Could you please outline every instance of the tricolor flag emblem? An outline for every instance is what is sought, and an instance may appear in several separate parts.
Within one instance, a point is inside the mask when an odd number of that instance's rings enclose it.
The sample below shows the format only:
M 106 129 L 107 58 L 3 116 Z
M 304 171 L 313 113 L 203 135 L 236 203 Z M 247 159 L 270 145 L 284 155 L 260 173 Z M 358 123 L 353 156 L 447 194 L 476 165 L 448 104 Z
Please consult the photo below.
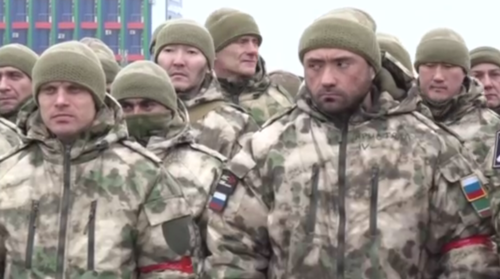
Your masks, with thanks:
M 461 184 L 463 192 L 468 202 L 470 202 L 474 209 L 480 217 L 489 217 L 491 214 L 490 204 L 487 193 L 477 176 L 473 175 L 475 176 L 470 176 L 465 178 L 461 180 Z

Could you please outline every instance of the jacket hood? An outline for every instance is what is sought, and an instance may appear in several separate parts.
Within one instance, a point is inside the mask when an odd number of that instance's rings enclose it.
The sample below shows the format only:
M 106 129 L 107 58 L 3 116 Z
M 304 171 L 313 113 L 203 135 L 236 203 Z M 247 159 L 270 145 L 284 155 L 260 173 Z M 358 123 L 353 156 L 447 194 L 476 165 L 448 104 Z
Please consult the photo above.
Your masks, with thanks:
M 189 109 L 196 106 L 196 105 L 201 104 L 212 101 L 220 100 L 224 100 L 226 99 L 223 93 L 219 82 L 216 77 L 214 72 L 210 73 L 212 74 L 207 74 L 200 90 L 200 91 L 191 98 L 183 98 L 182 96 L 178 96 L 183 100 L 185 106 Z
M 355 109 L 349 116 L 349 122 L 353 124 L 371 120 L 372 119 L 395 115 L 410 113 L 417 110 L 418 103 L 419 99 L 415 97 L 409 96 L 400 102 L 396 101 L 389 93 L 385 91 L 381 92 L 376 86 L 372 86 L 371 94 L 373 106 L 370 110 L 366 110 L 361 106 Z M 297 107 L 315 118 L 327 121 L 338 120 L 342 115 L 331 116 L 321 112 L 312 99 L 311 94 L 306 85 L 302 82 L 297 99 Z
M 71 146 L 71 159 L 87 157 L 101 150 L 106 148 L 110 145 L 125 139 L 128 137 L 128 132 L 122 109 L 118 102 L 110 95 L 106 93 L 105 100 L 105 106 L 97 112 L 95 119 L 90 128 L 77 140 Z M 36 143 L 40 145 L 44 155 L 54 158 L 61 158 L 64 146 L 48 129 L 43 122 L 38 108 L 35 102 L 32 100 L 19 112 L 17 124 L 25 136 L 22 138 L 25 145 Z
M 419 95 L 422 99 L 424 104 L 429 108 L 432 113 L 434 120 L 450 124 L 460 119 L 471 111 L 478 108 L 487 108 L 487 101 L 484 95 L 484 89 L 480 82 L 476 79 L 471 77 L 466 77 L 463 83 L 462 88 L 460 93 L 452 98 L 443 102 L 435 102 L 427 98 L 422 92 L 418 84 L 413 87 L 410 91 L 412 94 Z

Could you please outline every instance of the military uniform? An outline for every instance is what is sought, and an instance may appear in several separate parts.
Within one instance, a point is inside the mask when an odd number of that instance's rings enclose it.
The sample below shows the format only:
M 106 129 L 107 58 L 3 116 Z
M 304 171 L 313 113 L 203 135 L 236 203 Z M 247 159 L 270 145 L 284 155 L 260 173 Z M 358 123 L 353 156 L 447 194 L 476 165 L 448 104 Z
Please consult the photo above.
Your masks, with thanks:
M 248 141 L 244 149 L 233 158 L 224 171 L 212 197 L 207 243 L 213 255 L 209 258 L 211 278 L 344 278 L 348 279 L 401 278 L 498 278 L 500 274 L 500 262 L 489 237 L 493 232 L 489 217 L 491 212 L 486 194 L 490 188 L 481 172 L 466 160 L 453 144 L 439 134 L 445 132 L 425 116 L 417 112 L 415 99 L 399 103 L 388 93 L 373 89 L 369 92 L 373 105 L 368 108 L 361 105 L 351 113 L 327 113 L 320 110 L 307 86 L 303 86 L 295 107 L 270 121 Z M 374 33 L 355 21 L 331 14 L 317 20 L 304 31 L 299 44 L 301 62 L 306 52 L 322 48 L 340 48 L 360 54 L 377 73 L 381 68 L 380 53 Z
M 191 20 L 183 19 L 176 19 L 168 22 L 157 35 L 157 45 L 155 61 L 158 63 L 158 58 L 161 52 L 166 46 L 173 45 L 188 45 L 197 48 L 205 57 L 207 61 L 207 70 L 199 87 L 187 93 L 177 92 L 178 96 L 183 102 L 186 107 L 190 122 L 195 130 L 194 134 L 197 143 L 204 145 L 216 151 L 229 158 L 241 149 L 243 141 L 247 138 L 249 134 L 257 131 L 259 127 L 248 113 L 239 106 L 233 104 L 224 96 L 220 85 L 212 71 L 214 65 L 215 55 L 214 44 L 212 38 L 206 28 Z
M 284 110 L 292 105 L 293 101 L 289 93 L 280 86 L 272 82 L 266 72 L 264 59 L 260 55 L 255 74 L 250 78 L 246 78 L 237 82 L 233 82 L 219 77 L 219 82 L 225 96 L 235 104 L 244 108 L 255 120 L 259 126 L 261 125 L 268 119 L 277 113 Z M 240 11 L 228 8 L 221 8 L 211 13 L 204 24 L 212 36 L 215 48 L 215 52 L 219 52 L 227 46 L 242 36 L 249 35 L 256 37 L 260 46 L 262 39 L 259 29 L 253 17 Z
M 161 168 L 161 161 L 138 144 L 127 141 L 127 131 L 120 106 L 113 98 L 105 95 L 105 77 L 97 57 L 89 47 L 77 42 L 68 42 L 51 46 L 40 58 L 33 69 L 34 97 L 35 102 L 41 85 L 54 81 L 67 81 L 89 88 L 98 109 L 95 119 L 84 135 L 71 143 L 63 143 L 53 136 L 43 122 L 40 112 L 35 105 L 26 107 L 19 119 L 20 127 L 26 136 L 25 144 L 16 151 L 11 153 L 0 161 L 0 224 L 3 232 L 0 239 L 1 260 L 5 267 L 3 277 L 8 278 L 39 278 L 185 278 L 186 274 L 192 274 L 197 263 L 191 260 L 198 233 L 192 222 L 189 205 L 183 195 L 179 184 Z

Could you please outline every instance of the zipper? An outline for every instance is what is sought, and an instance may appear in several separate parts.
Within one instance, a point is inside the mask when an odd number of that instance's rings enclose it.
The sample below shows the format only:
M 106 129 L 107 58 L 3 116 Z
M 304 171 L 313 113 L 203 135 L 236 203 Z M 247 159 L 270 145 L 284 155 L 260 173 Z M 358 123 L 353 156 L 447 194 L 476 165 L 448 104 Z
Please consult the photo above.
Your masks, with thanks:
M 343 279 L 345 271 L 345 240 L 346 218 L 345 206 L 346 184 L 346 160 L 347 154 L 348 132 L 348 119 L 346 119 L 343 124 L 341 135 L 341 140 L 339 148 L 338 177 L 339 192 L 338 205 L 339 223 L 337 235 L 338 244 L 337 251 L 337 279 Z
M 65 250 L 68 221 L 70 205 L 70 193 L 71 171 L 71 146 L 64 145 L 63 172 L 63 192 L 61 204 L 60 222 L 58 238 L 57 254 L 56 269 L 56 279 L 64 279 L 65 263 Z
M 93 271 L 95 268 L 95 222 L 96 216 L 97 200 L 96 200 L 91 203 L 88 224 L 88 252 L 87 265 L 88 270 Z
M 31 269 L 32 265 L 32 261 L 34 245 L 34 241 L 36 229 L 36 221 L 38 217 L 39 203 L 38 201 L 32 201 L 30 217 L 29 221 L 28 236 L 26 251 L 26 260 L 25 258 L 26 269 Z
M 381 278 L 378 255 L 379 249 L 379 240 L 377 219 L 378 207 L 379 173 L 379 167 L 372 167 L 371 184 L 370 209 L 369 230 L 371 242 L 369 255 L 371 263 L 372 269 L 374 272 L 373 279 L 377 279 Z

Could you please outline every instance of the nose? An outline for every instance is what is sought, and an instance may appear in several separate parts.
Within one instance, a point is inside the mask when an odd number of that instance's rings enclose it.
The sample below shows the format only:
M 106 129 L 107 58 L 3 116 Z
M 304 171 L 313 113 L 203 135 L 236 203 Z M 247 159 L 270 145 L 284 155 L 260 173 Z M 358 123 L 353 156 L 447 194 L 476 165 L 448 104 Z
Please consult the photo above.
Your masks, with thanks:
M 0 92 L 6 92 L 10 90 L 10 88 L 8 84 L 7 79 L 4 77 L 0 77 Z
M 325 88 L 332 88 L 336 86 L 338 82 L 338 80 L 336 76 L 335 71 L 329 67 L 327 67 L 322 74 L 321 79 L 321 85 Z
M 55 104 L 56 107 L 63 107 L 67 105 L 68 105 L 68 98 L 66 93 L 64 89 L 60 88 L 57 91 L 56 95 Z
M 174 54 L 173 61 L 173 65 L 178 66 L 185 66 L 184 55 L 182 51 L 178 51 Z
M 259 47 L 257 42 L 251 41 L 247 44 L 246 43 L 245 53 L 250 56 L 257 56 L 258 54 Z
M 442 82 L 444 81 L 443 70 L 442 65 L 441 67 L 440 65 L 436 67 L 435 70 L 433 77 L 433 81 L 438 82 Z
M 135 105 L 133 108 L 133 113 L 134 115 L 141 114 L 142 110 L 141 111 L 141 106 L 139 105 Z
M 484 75 L 480 80 L 484 87 L 487 88 L 491 88 L 492 86 L 491 80 L 489 76 L 490 75 Z

